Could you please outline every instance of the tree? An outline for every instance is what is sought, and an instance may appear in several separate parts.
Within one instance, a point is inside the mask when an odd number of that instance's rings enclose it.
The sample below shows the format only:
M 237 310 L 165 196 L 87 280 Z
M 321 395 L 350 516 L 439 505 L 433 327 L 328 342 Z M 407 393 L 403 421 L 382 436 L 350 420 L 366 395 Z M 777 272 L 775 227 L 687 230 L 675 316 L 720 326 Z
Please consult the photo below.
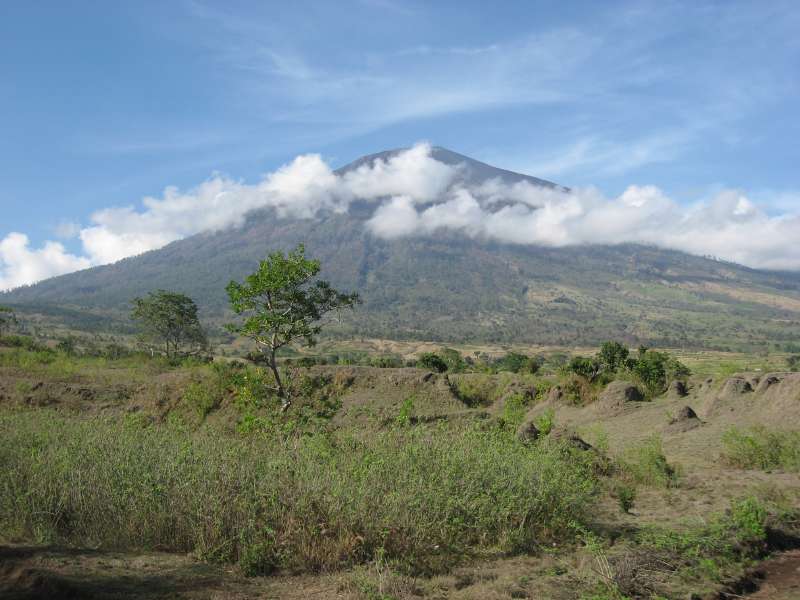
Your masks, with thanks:
M 601 364 L 604 371 L 614 373 L 628 366 L 629 349 L 618 342 L 614 341 L 608 341 L 603 343 L 597 356 Z
M 145 298 L 134 298 L 133 303 L 132 318 L 139 323 L 143 330 L 139 340 L 153 351 L 157 348 L 162 348 L 165 355 L 171 360 L 181 356 L 196 354 L 208 348 L 207 338 L 198 318 L 198 309 L 194 301 L 184 294 L 162 290 L 152 292 Z
M 596 379 L 602 370 L 602 366 L 597 358 L 593 357 L 582 357 L 578 356 L 572 358 L 568 365 L 567 369 L 575 374 L 583 377 L 591 383 Z
M 17 322 L 14 310 L 8 307 L 0 306 L 0 335 L 9 330 L 11 326 Z
M 421 368 L 427 369 L 441 373 L 448 371 L 448 365 L 438 354 L 431 352 L 426 352 L 421 354 L 417 360 L 417 366 Z
M 275 379 L 277 392 L 282 401 L 282 410 L 286 410 L 291 404 L 282 381 L 277 365 L 276 354 L 279 349 L 301 339 L 309 347 L 316 343 L 316 337 L 322 329 L 320 322 L 325 315 L 331 311 L 354 307 L 360 301 L 358 295 L 338 292 L 327 281 L 315 280 L 321 268 L 318 260 L 306 258 L 304 245 L 300 244 L 291 253 L 275 252 L 260 262 L 258 270 L 245 278 L 243 284 L 232 280 L 226 288 L 232 310 L 238 315 L 247 314 L 243 322 L 226 326 L 230 331 L 252 339 L 265 357 Z

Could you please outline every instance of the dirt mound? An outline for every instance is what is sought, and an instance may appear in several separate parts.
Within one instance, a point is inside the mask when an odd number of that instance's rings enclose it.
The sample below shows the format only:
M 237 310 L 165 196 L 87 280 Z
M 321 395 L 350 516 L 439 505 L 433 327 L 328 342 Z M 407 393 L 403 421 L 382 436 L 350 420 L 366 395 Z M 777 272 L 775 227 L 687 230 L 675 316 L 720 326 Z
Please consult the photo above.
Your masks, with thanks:
M 338 425 L 349 423 L 385 422 L 396 417 L 404 403 L 411 404 L 411 417 L 423 421 L 429 421 L 464 412 L 464 405 L 453 392 L 447 375 L 433 373 L 424 369 L 398 368 L 382 368 L 362 366 L 319 366 L 309 369 L 312 373 L 329 375 L 334 383 L 338 383 L 343 390 L 340 400 L 342 405 L 333 421 Z
M 735 397 L 743 394 L 750 393 L 754 391 L 752 384 L 745 378 L 740 376 L 736 376 L 728 379 L 724 384 L 720 394 L 727 397 Z
M 703 424 L 693 409 L 687 405 L 682 408 L 670 421 L 668 425 L 664 428 L 664 432 L 673 434 L 682 433 L 697 428 Z
M 627 381 L 613 381 L 601 392 L 595 405 L 595 410 L 602 415 L 607 416 L 612 416 L 623 413 L 630 404 L 644 400 L 644 396 L 637 386 Z
M 582 439 L 571 429 L 563 427 L 557 427 L 548 436 L 555 441 L 562 441 L 579 450 L 586 451 L 592 450 L 593 446 Z
M 540 436 L 540 432 L 535 423 L 534 419 L 528 418 L 520 425 L 517 431 L 517 438 L 524 443 L 529 443 L 537 440 Z
M 686 382 L 677 380 L 670 383 L 667 392 L 667 397 L 678 398 L 683 398 L 689 395 L 689 388 Z
M 766 424 L 784 425 L 800 419 L 800 373 L 770 373 L 757 377 L 749 377 L 741 374 L 727 379 L 718 392 L 711 390 L 700 396 L 704 401 L 701 413 L 705 418 L 734 413 L 752 417 L 753 421 Z

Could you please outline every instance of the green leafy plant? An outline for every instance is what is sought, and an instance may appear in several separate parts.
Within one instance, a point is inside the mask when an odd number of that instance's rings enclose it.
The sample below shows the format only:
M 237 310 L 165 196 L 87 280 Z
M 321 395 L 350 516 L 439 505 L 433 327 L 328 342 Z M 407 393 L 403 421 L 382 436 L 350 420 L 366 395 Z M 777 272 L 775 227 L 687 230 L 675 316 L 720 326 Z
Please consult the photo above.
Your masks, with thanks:
M 419 368 L 428 369 L 440 373 L 442 373 L 448 370 L 448 365 L 438 354 L 431 352 L 425 352 L 420 355 L 417 360 L 417 365 Z
M 302 340 L 309 347 L 314 345 L 322 328 L 320 321 L 330 312 L 353 307 L 359 300 L 358 294 L 348 294 L 337 291 L 327 281 L 315 279 L 321 270 L 320 261 L 306 258 L 304 245 L 300 244 L 288 254 L 273 252 L 264 260 L 260 261 L 257 271 L 246 277 L 243 283 L 231 281 L 226 288 L 232 310 L 238 315 L 246 315 L 244 321 L 226 326 L 229 331 L 252 339 L 265 357 L 276 384 L 275 390 L 282 401 L 282 410 L 286 410 L 291 403 L 278 368 L 277 353 L 280 349 L 296 341 Z

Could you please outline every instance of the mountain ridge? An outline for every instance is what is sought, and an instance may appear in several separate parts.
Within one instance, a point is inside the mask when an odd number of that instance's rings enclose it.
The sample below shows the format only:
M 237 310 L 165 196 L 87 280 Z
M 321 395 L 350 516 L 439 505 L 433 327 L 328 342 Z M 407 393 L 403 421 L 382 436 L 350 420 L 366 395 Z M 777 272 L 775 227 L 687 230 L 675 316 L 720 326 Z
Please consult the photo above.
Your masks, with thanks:
M 547 246 L 530 246 L 470 237 L 445 229 L 432 236 L 417 235 L 389 240 L 372 235 L 365 225 L 374 201 L 344 213 L 331 211 L 313 218 L 281 217 L 273 207 L 252 211 L 241 227 L 197 234 L 123 261 L 50 279 L 0 295 L 0 303 L 13 305 L 24 311 L 54 315 L 64 323 L 89 327 L 125 325 L 131 298 L 163 287 L 189 294 L 199 303 L 205 319 L 214 324 L 226 319 L 225 283 L 247 275 L 270 250 L 288 250 L 302 241 L 310 255 L 321 258 L 324 276 L 343 289 L 360 292 L 365 304 L 330 331 L 335 336 L 456 341 L 518 342 L 567 345 L 594 344 L 609 338 L 668 346 L 721 348 L 787 348 L 800 341 L 800 274 L 764 271 L 642 244 Z M 478 184 L 497 173 L 521 181 L 544 181 L 547 186 L 560 187 L 555 183 L 499 169 L 471 159 L 461 175 Z M 397 153 L 401 149 L 365 156 L 337 170 L 341 174 Z M 464 156 L 435 146 L 431 152 L 456 162 Z

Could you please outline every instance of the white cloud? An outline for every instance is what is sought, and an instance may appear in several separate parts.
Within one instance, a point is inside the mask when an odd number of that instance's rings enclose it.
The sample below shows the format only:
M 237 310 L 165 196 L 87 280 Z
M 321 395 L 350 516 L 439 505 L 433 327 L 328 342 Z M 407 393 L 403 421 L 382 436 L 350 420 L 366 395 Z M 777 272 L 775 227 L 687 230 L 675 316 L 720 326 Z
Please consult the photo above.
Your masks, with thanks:
M 510 184 L 495 178 L 469 190 L 459 180 L 461 167 L 435 161 L 428 144 L 419 144 L 409 150 L 338 175 L 317 155 L 301 155 L 252 186 L 218 175 L 185 192 L 169 186 L 160 198 L 145 197 L 140 206 L 112 207 L 93 213 L 90 225 L 77 232 L 82 245 L 82 256 L 71 254 L 58 242 L 47 242 L 39 249 L 31 249 L 27 236 L 13 232 L 0 242 L 0 289 L 7 289 L 78 269 L 105 264 L 163 246 L 171 242 L 203 231 L 215 231 L 243 224 L 250 210 L 272 207 L 279 217 L 315 218 L 321 211 L 346 212 L 354 199 L 373 201 L 376 210 L 364 225 L 376 236 L 388 239 L 436 234 L 440 230 L 456 231 L 470 237 L 514 243 L 559 246 L 589 243 L 604 244 L 640 242 L 733 260 L 749 266 L 776 269 L 800 269 L 800 215 L 798 211 L 768 212 L 740 192 L 726 190 L 707 201 L 685 206 L 675 202 L 654 186 L 631 186 L 618 198 L 607 198 L 593 188 L 566 191 L 539 187 L 526 182 Z
M 0 290 L 9 289 L 47 278 L 85 268 L 90 266 L 90 261 L 84 257 L 80 257 L 67 253 L 63 245 L 56 242 L 48 241 L 40 249 L 30 249 L 29 244 L 29 239 L 25 234 L 13 232 L 0 241 Z

